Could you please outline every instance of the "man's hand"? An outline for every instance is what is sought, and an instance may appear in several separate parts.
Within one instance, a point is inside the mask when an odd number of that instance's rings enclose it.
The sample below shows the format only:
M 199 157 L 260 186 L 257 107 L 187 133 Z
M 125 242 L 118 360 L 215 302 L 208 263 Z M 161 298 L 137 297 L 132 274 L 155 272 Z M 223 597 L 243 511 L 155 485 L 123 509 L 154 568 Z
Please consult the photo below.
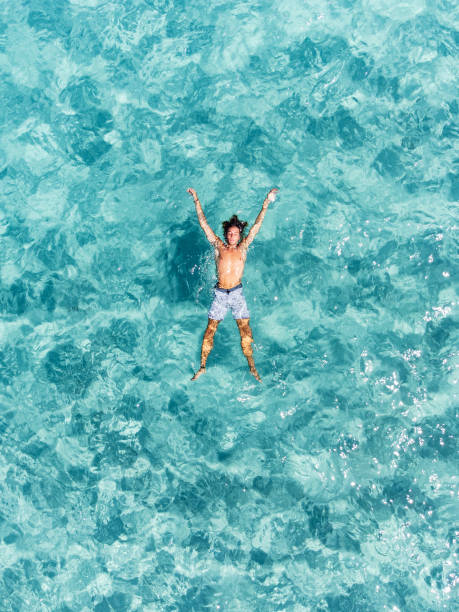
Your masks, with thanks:
M 187 191 L 195 200 L 197 198 L 197 194 L 195 190 L 192 188 L 188 188 Z
M 266 199 L 270 202 L 274 202 L 276 198 L 277 194 L 277 192 L 280 190 L 276 188 L 272 188 L 267 195 Z

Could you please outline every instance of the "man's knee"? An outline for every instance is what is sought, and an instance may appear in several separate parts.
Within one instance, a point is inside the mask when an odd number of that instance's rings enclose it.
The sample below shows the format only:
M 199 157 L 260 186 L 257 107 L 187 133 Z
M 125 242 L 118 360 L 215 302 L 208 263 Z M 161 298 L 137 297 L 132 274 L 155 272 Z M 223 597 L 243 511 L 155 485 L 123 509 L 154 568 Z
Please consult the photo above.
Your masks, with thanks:
M 204 334 L 203 343 L 204 346 L 210 349 L 213 347 L 213 341 L 216 330 L 218 326 L 219 322 L 218 320 L 209 319 L 208 325 Z
M 249 324 L 248 320 L 237 320 L 238 325 L 241 337 L 241 346 L 244 353 L 251 352 L 252 349 L 251 344 L 253 341 L 252 333 Z
M 210 351 L 213 347 L 213 336 L 211 335 L 205 334 L 202 345 L 202 349 L 206 352 L 210 352 Z
M 253 338 L 250 336 L 244 336 L 242 337 L 241 338 L 241 346 L 244 353 L 245 354 L 249 353 L 250 355 L 252 352 L 252 348 L 251 343 L 253 342 Z

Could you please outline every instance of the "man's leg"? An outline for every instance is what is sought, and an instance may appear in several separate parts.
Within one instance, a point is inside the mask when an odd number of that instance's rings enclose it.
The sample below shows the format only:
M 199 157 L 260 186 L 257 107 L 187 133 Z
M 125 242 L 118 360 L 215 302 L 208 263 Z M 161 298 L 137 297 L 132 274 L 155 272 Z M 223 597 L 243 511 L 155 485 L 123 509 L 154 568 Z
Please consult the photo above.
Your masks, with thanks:
M 251 374 L 259 381 L 261 382 L 261 379 L 255 367 L 253 356 L 253 352 L 252 347 L 253 339 L 251 329 L 249 323 L 249 319 L 235 319 L 238 326 L 241 338 L 241 344 L 242 350 L 244 354 L 247 359 Z
M 196 380 L 199 376 L 205 372 L 207 358 L 209 354 L 213 347 L 213 340 L 217 327 L 220 322 L 221 321 L 209 318 L 207 327 L 204 334 L 201 351 L 201 364 L 199 369 L 194 375 L 191 380 Z

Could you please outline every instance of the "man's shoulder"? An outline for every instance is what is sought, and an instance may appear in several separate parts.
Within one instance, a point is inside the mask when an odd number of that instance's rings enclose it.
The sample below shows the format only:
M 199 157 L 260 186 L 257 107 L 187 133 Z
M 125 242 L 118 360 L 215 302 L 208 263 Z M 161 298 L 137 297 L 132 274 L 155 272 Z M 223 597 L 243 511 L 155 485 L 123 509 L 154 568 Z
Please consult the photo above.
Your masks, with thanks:
M 216 256 L 217 254 L 218 256 L 224 247 L 225 246 L 223 242 L 220 238 L 216 237 L 216 240 L 211 243 L 213 248 L 214 248 Z

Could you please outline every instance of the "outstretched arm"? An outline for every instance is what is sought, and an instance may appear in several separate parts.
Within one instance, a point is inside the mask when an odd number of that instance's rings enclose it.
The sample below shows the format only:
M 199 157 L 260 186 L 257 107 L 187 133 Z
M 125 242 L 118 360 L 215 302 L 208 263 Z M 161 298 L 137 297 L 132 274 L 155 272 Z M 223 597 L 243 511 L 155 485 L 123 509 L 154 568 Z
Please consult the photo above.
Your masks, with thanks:
M 270 190 L 265 199 L 263 203 L 262 208 L 248 234 L 246 238 L 243 240 L 244 246 L 249 246 L 255 237 L 259 230 L 261 226 L 269 204 L 270 202 L 274 202 L 278 191 L 279 190 L 275 188 Z
M 195 190 L 191 188 L 187 189 L 187 191 L 193 197 L 196 209 L 196 211 L 200 225 L 204 232 L 207 238 L 211 244 L 215 244 L 219 239 L 213 231 L 209 225 L 207 221 L 203 211 L 202 206 Z

